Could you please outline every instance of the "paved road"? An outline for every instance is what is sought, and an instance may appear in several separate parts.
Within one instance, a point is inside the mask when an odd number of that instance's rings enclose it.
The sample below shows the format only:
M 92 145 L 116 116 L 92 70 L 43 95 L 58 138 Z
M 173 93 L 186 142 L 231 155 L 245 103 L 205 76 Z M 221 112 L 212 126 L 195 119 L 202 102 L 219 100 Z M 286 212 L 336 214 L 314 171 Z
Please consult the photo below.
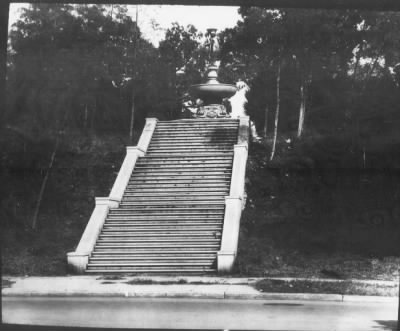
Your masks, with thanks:
M 133 298 L 43 297 L 3 297 L 3 323 L 64 326 L 135 328 L 238 329 L 289 330 L 363 330 L 395 330 L 397 314 L 397 305 L 389 303 L 373 303 L 339 302 L 242 300 L 196 299 L 158 299 Z

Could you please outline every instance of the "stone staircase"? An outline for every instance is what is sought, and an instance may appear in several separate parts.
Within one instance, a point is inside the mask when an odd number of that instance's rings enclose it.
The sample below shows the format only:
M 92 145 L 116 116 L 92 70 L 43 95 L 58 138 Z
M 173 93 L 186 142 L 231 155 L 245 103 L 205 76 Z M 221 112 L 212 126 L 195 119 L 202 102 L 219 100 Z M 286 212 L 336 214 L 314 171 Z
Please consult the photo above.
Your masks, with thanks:
M 108 209 L 108 213 L 94 247 L 88 259 L 86 272 L 91 273 L 121 272 L 130 273 L 209 273 L 216 272 L 217 253 L 220 249 L 225 209 L 225 197 L 229 196 L 231 182 L 234 146 L 238 142 L 239 120 L 233 119 L 189 119 L 157 123 L 146 152 L 144 156 L 137 159 L 135 166 L 118 207 Z

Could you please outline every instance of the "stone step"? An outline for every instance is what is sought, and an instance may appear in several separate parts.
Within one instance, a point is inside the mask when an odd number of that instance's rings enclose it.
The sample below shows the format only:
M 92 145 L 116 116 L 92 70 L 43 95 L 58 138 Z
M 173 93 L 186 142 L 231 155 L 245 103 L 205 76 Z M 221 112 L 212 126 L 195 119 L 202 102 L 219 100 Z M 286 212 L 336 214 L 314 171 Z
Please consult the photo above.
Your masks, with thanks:
M 179 173 L 192 170 L 191 172 L 204 173 L 210 172 L 211 174 L 215 173 L 217 174 L 222 172 L 231 171 L 232 167 L 232 160 L 229 160 L 229 162 L 213 163 L 193 163 L 195 164 L 187 163 L 169 163 L 147 164 L 137 164 L 134 169 L 133 175 L 138 175 L 141 171 L 150 173 L 159 171 L 164 172 L 168 171 L 173 172 Z
M 178 120 L 174 121 L 176 122 L 166 121 L 162 121 L 158 122 L 156 127 L 177 127 L 181 126 L 186 127 L 199 126 L 205 128 L 213 126 L 217 126 L 221 127 L 228 126 L 234 126 L 238 127 L 239 125 L 239 121 L 235 119 L 230 121 L 223 122 L 219 120 L 214 121 L 203 122 L 199 119 L 194 120 L 196 121 L 190 122 L 185 122 L 184 123 L 182 119 Z
M 174 144 L 176 143 L 164 144 L 159 143 L 157 144 L 150 144 L 148 148 L 148 150 L 160 149 L 164 150 L 168 149 L 183 150 L 210 150 L 214 151 L 227 150 L 233 150 L 233 145 L 231 144 L 198 144 L 193 144 L 189 141 L 188 143 L 184 144 Z
M 158 236 L 162 237 L 167 236 L 174 236 L 178 237 L 185 236 L 195 236 L 197 237 L 202 236 L 206 237 L 208 236 L 215 237 L 221 234 L 219 229 L 201 228 L 197 227 L 187 228 L 183 228 L 177 229 L 177 227 L 172 228 L 170 227 L 168 228 L 151 227 L 143 229 L 144 228 L 139 229 L 133 228 L 129 229 L 121 230 L 121 228 L 115 229 L 103 229 L 100 236 L 105 237 L 109 236 L 114 237 L 128 237 L 132 236 L 134 237 L 143 236 L 152 236 L 156 237 Z
M 167 200 L 167 202 L 169 197 L 171 201 L 180 201 L 185 200 L 185 195 L 187 200 L 194 201 L 202 201 L 206 200 L 201 198 L 206 196 L 207 190 L 204 190 L 204 192 L 175 192 L 172 190 L 168 191 L 163 191 L 157 192 L 149 191 L 129 192 L 124 195 L 123 201 L 143 201 L 143 203 L 146 201 L 157 201 L 158 199 Z M 210 191 L 210 197 L 215 197 L 215 199 L 225 200 L 225 199 L 229 194 L 228 189 L 224 192 L 218 192 L 218 198 L 215 193 Z M 204 193 L 204 195 L 201 194 Z
M 213 154 L 214 156 L 233 155 L 233 147 L 212 147 L 208 146 L 196 147 L 182 147 L 182 148 L 174 146 L 168 146 L 162 147 L 156 146 L 154 147 L 150 146 L 147 150 L 146 156 L 150 155 L 155 153 L 166 154 L 180 153 L 188 155 L 195 156 L 198 154 L 205 153 Z
M 175 215 L 179 216 L 183 214 L 187 214 L 192 215 L 197 213 L 201 214 L 219 214 L 219 215 L 224 213 L 225 203 L 220 205 L 216 205 L 210 206 L 204 205 L 200 206 L 182 205 L 177 205 L 163 206 L 165 205 L 157 206 L 137 206 L 125 205 L 120 208 L 116 211 L 109 215 L 121 215 L 123 216 L 128 215 L 136 216 L 141 214 L 145 216 L 157 214 L 162 215 Z M 201 207 L 206 207 L 202 209 Z
M 200 206 L 207 205 L 205 206 L 215 205 L 224 206 L 225 204 L 225 200 L 223 199 L 218 199 L 220 200 L 208 201 L 189 201 L 185 200 L 177 201 L 176 200 L 170 201 L 145 201 L 147 202 L 141 201 L 125 201 L 123 200 L 120 204 L 120 206 L 149 206 L 147 207 L 152 208 L 155 206 Z
M 209 192 L 211 196 L 212 195 L 219 194 L 229 195 L 229 187 L 222 187 L 218 188 L 198 188 L 194 191 L 190 189 L 184 188 L 152 188 L 154 189 L 148 188 L 127 188 L 123 196 L 134 196 L 138 194 L 144 196 L 149 194 L 157 196 L 158 195 L 164 195 L 168 194 L 172 196 L 185 194 L 192 195 L 199 195 L 205 192 Z
M 188 196 L 184 194 L 180 196 L 174 196 L 164 195 L 166 196 L 160 195 L 156 195 L 144 196 L 137 194 L 139 195 L 124 195 L 122 203 L 127 202 L 135 202 L 139 203 L 150 202 L 148 203 L 157 202 L 171 202 L 190 201 L 195 202 L 218 201 L 225 201 L 225 196 L 221 195 L 215 195 L 209 196 L 205 195 L 199 196 Z
M 118 221 L 118 222 L 131 221 L 159 221 L 178 220 L 183 219 L 199 221 L 206 219 L 211 220 L 211 219 L 220 221 L 224 215 L 224 211 L 213 211 L 209 213 L 198 213 L 180 212 L 178 213 L 162 211 L 164 212 L 152 213 L 137 213 L 135 214 L 131 212 L 129 213 L 109 214 L 107 217 L 107 222 Z
M 164 253 L 177 254 L 195 254 L 199 253 L 210 254 L 216 254 L 219 249 L 219 245 L 197 245 L 193 246 L 183 245 L 164 245 L 161 247 L 145 245 L 132 247 L 122 246 L 109 245 L 107 246 L 96 246 L 93 253 L 100 254 L 152 254 L 160 254 Z
M 154 132 L 173 131 L 187 132 L 187 131 L 195 133 L 198 132 L 231 132 L 236 133 L 238 129 L 238 125 L 232 124 L 234 125 L 225 125 L 221 126 L 221 125 L 199 126 L 170 126 L 157 125 Z
M 216 145 L 223 144 L 221 145 L 230 144 L 232 148 L 237 142 L 237 137 L 210 137 L 205 136 L 201 137 L 190 137 L 190 139 L 178 136 L 164 137 L 158 136 L 160 137 L 155 137 L 151 140 L 150 144 L 163 144 L 161 145 L 170 144 L 189 145 L 195 144 L 195 145 L 199 144 L 208 145 Z
M 164 231 L 173 231 L 177 233 L 188 231 L 207 231 L 214 232 L 222 229 L 222 223 L 213 225 L 207 225 L 201 224 L 203 225 L 195 224 L 187 225 L 179 223 L 175 225 L 169 225 L 153 224 L 152 226 L 146 225 L 139 226 L 137 225 L 132 225 L 131 227 L 125 226 L 104 226 L 102 232 L 103 234 L 110 233 L 114 233 L 119 234 L 137 232 L 152 232 L 156 233 Z
M 208 187 L 212 188 L 219 187 L 226 187 L 226 188 L 230 186 L 230 179 L 214 179 L 216 180 L 210 179 L 197 179 L 189 180 L 191 179 L 161 180 L 163 179 L 156 180 L 147 179 L 143 180 L 130 180 L 127 186 L 128 189 L 135 188 L 141 188 L 152 187 L 156 186 L 159 189 L 169 187 Z
M 169 146 L 185 147 L 192 146 L 200 147 L 204 146 L 217 147 L 221 146 L 224 147 L 231 148 L 233 147 L 231 142 L 229 141 L 222 140 L 217 142 L 215 142 L 211 139 L 207 142 L 203 140 L 204 141 L 196 141 L 195 139 L 174 141 L 172 139 L 164 140 L 158 140 L 156 139 L 151 141 L 149 146 L 158 146 L 162 147 Z
M 203 268 L 188 268 L 184 269 L 180 268 L 166 268 L 162 269 L 156 268 L 139 269 L 135 268 L 118 268 L 118 269 L 110 267 L 106 268 L 104 267 L 100 268 L 96 268 L 92 266 L 90 268 L 89 265 L 85 273 L 102 274 L 107 274 L 105 273 L 114 274 L 134 274 L 138 273 L 145 274 L 153 274 L 172 275 L 181 274 L 198 275 L 207 274 L 211 273 L 211 274 L 216 272 L 216 268 L 211 268 L 207 269 Z
M 223 146 L 228 145 L 232 146 L 237 141 L 237 137 L 232 135 L 232 137 L 222 137 L 224 136 L 216 137 L 190 137 L 190 139 L 178 136 L 175 137 L 173 136 L 167 138 L 160 136 L 154 136 L 150 142 L 150 144 L 169 145 L 180 145 L 184 146 L 191 145 L 206 145 L 217 146 L 221 145 Z
M 213 200 L 214 203 L 206 204 L 207 200 L 188 200 L 188 201 L 184 199 L 178 200 L 159 200 L 155 199 L 151 200 L 141 200 L 137 199 L 127 200 L 123 200 L 121 204 L 124 206 L 137 206 L 135 205 L 142 206 L 157 207 L 158 205 L 162 206 L 169 206 L 173 205 L 178 206 L 185 206 L 189 205 L 200 206 L 205 206 L 212 205 L 225 206 L 225 198 L 221 198 Z M 165 202 L 169 202 L 171 204 L 167 205 L 165 203 Z
M 184 222 L 168 223 L 168 221 L 148 221 L 150 222 L 142 221 L 133 222 L 125 221 L 109 223 L 107 221 L 103 228 L 104 233 L 108 232 L 119 231 L 153 231 L 155 233 L 166 230 L 183 231 L 195 229 L 204 229 L 212 231 L 218 230 L 222 229 L 223 222 L 214 220 L 209 222 L 186 222 L 187 224 Z
M 239 120 L 236 118 L 213 118 L 215 119 L 207 118 L 199 118 L 195 119 L 178 119 L 174 120 L 162 121 L 157 122 L 157 126 L 160 125 L 201 125 L 206 127 L 207 126 L 212 124 L 217 125 L 225 125 L 232 124 L 239 125 Z
M 113 248 L 114 249 L 124 249 L 129 248 L 138 249 L 140 248 L 148 250 L 152 248 L 161 249 L 165 249 L 165 248 L 169 249 L 185 250 L 194 249 L 198 250 L 199 249 L 219 249 L 220 243 L 214 242 L 181 242 L 160 242 L 162 241 L 154 242 L 145 241 L 143 242 L 129 243 L 113 242 L 115 243 L 105 242 L 100 242 L 96 243 L 96 250 L 107 249 Z
M 217 158 L 223 156 L 230 157 L 228 158 L 233 158 L 233 152 L 229 151 L 223 153 L 207 152 L 207 153 L 199 151 L 200 152 L 183 153 L 182 151 L 170 152 L 157 152 L 153 151 L 146 154 L 146 158 L 156 157 L 159 158 L 170 158 L 174 157 L 185 158 L 193 158 L 197 156 L 200 157 L 213 157 Z
M 167 174 L 176 175 L 192 174 L 201 175 L 208 175 L 231 174 L 232 169 L 231 165 L 220 164 L 222 165 L 209 166 L 205 165 L 165 165 L 161 165 L 157 167 L 149 167 L 146 165 L 144 166 L 140 165 L 135 168 L 132 174 L 134 176 L 138 176 L 148 174 L 158 174 L 169 175 Z
M 229 178 L 230 180 L 231 174 L 223 172 L 220 174 L 216 174 L 214 173 L 207 175 L 203 173 L 196 174 L 190 173 L 170 175 L 170 174 L 161 173 L 159 174 L 153 172 L 151 173 L 134 173 L 130 178 L 131 181 L 144 180 L 213 180 L 220 179 L 224 180 Z
M 182 225 L 176 226 L 136 226 L 128 227 L 124 226 L 112 227 L 104 227 L 101 233 L 105 235 L 108 234 L 119 235 L 128 234 L 135 233 L 133 234 L 150 233 L 154 235 L 160 233 L 186 233 L 195 231 L 201 233 L 208 233 L 215 234 L 215 232 L 220 232 L 222 229 L 222 224 L 214 226 L 186 226 Z
M 152 206 L 151 210 L 156 211 L 164 211 L 164 210 L 172 212 L 177 212 L 182 211 L 186 213 L 189 211 L 193 212 L 218 211 L 223 211 L 225 204 L 223 201 L 218 204 L 208 205 L 202 204 L 192 208 L 191 204 L 185 205 L 184 204 L 180 205 L 172 205 L 178 207 L 171 207 L 171 205 Z M 110 208 L 110 214 L 125 213 L 138 210 L 147 212 L 150 210 L 141 210 L 144 208 L 138 208 L 138 206 L 131 206 L 127 205 L 122 208 L 121 207 L 117 208 Z
M 143 189 L 137 191 L 133 189 L 127 190 L 124 194 L 123 198 L 132 198 L 141 197 L 145 198 L 149 197 L 151 198 L 153 197 L 157 199 L 158 197 L 163 198 L 182 198 L 186 197 L 189 199 L 194 198 L 198 198 L 200 199 L 210 195 L 210 200 L 214 197 L 224 197 L 229 195 L 229 188 L 219 188 L 210 190 L 204 189 L 199 189 L 195 191 L 186 188 L 180 189 L 172 188 L 174 189 L 165 189 L 150 191 Z
M 226 176 L 223 177 L 217 176 L 213 178 L 202 177 L 198 178 L 183 178 L 179 176 L 169 176 L 163 177 L 157 176 L 159 177 L 147 178 L 139 178 L 141 177 L 133 178 L 129 179 L 129 185 L 153 184 L 181 184 L 200 183 L 204 184 L 208 183 L 219 184 L 219 183 L 224 184 L 227 182 L 230 182 L 230 178 Z
M 146 165 L 138 165 L 131 174 L 131 178 L 139 178 L 144 175 L 153 176 L 192 176 L 199 177 L 199 176 L 208 177 L 209 176 L 216 177 L 220 175 L 231 175 L 232 169 L 232 164 L 208 165 L 199 165 L 181 164 L 183 165 L 174 164 L 168 165 L 170 164 L 160 164 L 151 167 Z
M 186 139 L 178 136 L 179 137 L 154 137 L 150 143 L 150 144 L 155 145 L 172 145 L 176 144 L 183 145 L 202 145 L 209 146 L 207 145 L 213 146 L 221 144 L 222 145 L 227 145 L 229 144 L 232 149 L 237 142 L 237 137 L 217 137 L 219 138 L 211 137 L 202 137 L 198 138 L 192 137 L 190 139 Z
M 233 162 L 232 161 L 231 159 L 226 159 L 218 160 L 212 159 L 194 160 L 190 159 L 182 160 L 167 159 L 159 160 L 154 160 L 145 158 L 141 158 L 136 162 L 135 166 L 142 165 L 150 166 L 159 165 L 208 165 L 210 166 L 223 164 L 225 165 L 229 165 Z
M 199 244 L 203 243 L 208 244 L 219 244 L 221 238 L 197 237 L 188 237 L 184 238 L 177 236 L 173 237 L 167 237 L 163 238 L 157 237 L 152 238 L 152 237 L 146 238 L 136 238 L 132 239 L 128 238 L 112 237 L 98 237 L 97 244 L 107 243 L 111 244 L 115 243 L 120 245 L 125 244 L 139 244 L 143 243 L 152 244 L 163 244 L 168 243 L 172 244 L 173 243 L 178 245 L 188 243 L 192 244 L 195 243 Z
M 178 136 L 187 139 L 199 137 L 205 137 L 225 138 L 229 138 L 233 139 L 237 138 L 237 134 L 238 130 L 236 129 L 229 129 L 219 128 L 207 130 L 200 129 L 196 130 L 191 129 L 171 128 L 166 128 L 164 129 L 156 129 L 153 134 L 153 137 L 167 137 L 171 135 L 176 137 Z
M 134 268 L 138 270 L 144 269 L 151 268 L 155 270 L 170 270 L 172 266 L 172 268 L 180 268 L 184 269 L 195 268 L 210 268 L 214 267 L 215 261 L 213 260 L 190 260 L 186 261 L 180 260 L 167 260 L 153 261 L 145 262 L 141 260 L 115 261 L 110 260 L 106 261 L 101 261 L 95 260 L 93 261 L 89 261 L 88 268 L 94 270 L 98 268 L 106 268 L 110 269 L 121 268 L 125 269 L 128 268 Z
M 225 200 L 226 195 L 221 194 L 215 195 L 216 194 L 208 195 L 205 192 L 202 196 L 200 193 L 196 195 L 193 194 L 189 195 L 182 193 L 181 195 L 175 194 L 172 195 L 167 193 L 163 194 L 150 193 L 142 194 L 141 193 L 133 194 L 129 193 L 124 195 L 122 202 L 129 202 L 133 201 L 142 202 L 149 201 L 147 202 L 158 201 L 209 201 L 210 199 L 214 201 Z
M 157 126 L 156 127 L 154 132 L 158 132 L 175 131 L 181 132 L 196 133 L 200 132 L 205 133 L 218 133 L 222 134 L 227 133 L 237 133 L 238 129 L 238 125 L 226 126 L 219 126 L 215 125 L 215 126 L 204 127 L 198 126 Z
M 218 144 L 219 145 L 211 144 L 202 144 L 196 145 L 189 143 L 188 143 L 184 145 L 178 145 L 173 143 L 167 145 L 159 144 L 149 145 L 147 152 L 152 151 L 159 150 L 163 151 L 174 150 L 190 152 L 195 151 L 205 151 L 218 152 L 233 151 L 234 147 L 233 144 L 226 145 Z
M 236 126 L 229 126 L 225 127 L 215 126 L 207 128 L 197 127 L 193 126 L 189 127 L 182 127 L 174 126 L 166 127 L 168 126 L 162 127 L 161 126 L 155 129 L 154 134 L 160 134 L 173 132 L 184 133 L 191 135 L 201 134 L 222 135 L 235 135 L 235 133 L 237 137 L 238 127 Z
M 201 128 L 220 127 L 238 127 L 239 123 L 240 122 L 234 121 L 229 122 L 229 121 L 224 123 L 222 122 L 200 122 L 195 121 L 193 122 L 185 122 L 187 123 L 181 122 L 172 122 L 166 121 L 168 122 L 160 121 L 162 122 L 158 122 L 156 128 L 173 127 L 192 127 L 197 126 Z
M 176 146 L 172 144 L 168 146 L 149 146 L 147 150 L 147 153 L 159 150 L 166 153 L 171 151 L 171 152 L 194 153 L 212 153 L 216 154 L 231 153 L 233 152 L 233 146 L 204 146 L 206 145 L 196 147 L 192 146 L 189 144 L 185 146 Z
M 118 251 L 109 251 L 111 252 L 104 251 L 100 252 L 94 251 L 91 256 L 94 257 L 114 257 L 119 255 L 124 256 L 143 258 L 150 257 L 154 257 L 163 256 L 167 257 L 171 256 L 176 257 L 216 257 L 217 251 L 191 251 L 183 252 L 163 250 L 156 250 L 158 251 L 153 250 L 148 252 L 140 252 L 134 251 L 120 250 Z
M 214 220 L 219 221 L 223 219 L 223 213 L 211 213 L 213 214 L 192 215 L 188 214 L 184 215 L 168 215 L 164 214 L 154 215 L 156 214 L 148 215 L 108 215 L 106 220 L 110 225 L 112 221 L 113 222 L 143 221 L 154 222 L 168 221 L 173 220 L 173 221 L 180 220 L 197 221 L 201 222 L 207 220 Z
M 224 215 L 224 208 L 220 207 L 222 208 L 209 210 L 205 209 L 204 210 L 192 211 L 191 208 L 186 208 L 178 210 L 170 210 L 166 209 L 162 210 L 137 210 L 122 209 L 109 214 L 106 219 L 120 218 L 122 217 L 126 219 L 127 217 L 138 218 L 142 217 L 147 218 L 152 217 L 152 218 L 156 217 L 159 219 L 170 217 L 174 217 L 178 218 L 184 216 L 192 217 L 197 216 L 198 218 L 202 218 L 212 216 L 219 216 Z
M 160 132 L 155 132 L 152 138 L 152 142 L 161 141 L 169 141 L 172 139 L 178 140 L 182 140 L 185 142 L 190 143 L 193 139 L 194 141 L 198 140 L 202 141 L 207 140 L 214 142 L 218 142 L 223 141 L 221 142 L 229 141 L 235 143 L 237 140 L 237 133 L 233 132 L 232 133 L 226 132 L 193 132 L 187 131 L 185 132 L 181 131 L 172 130 L 168 131 Z
M 233 151 L 234 147 L 233 144 L 206 144 L 192 145 L 189 140 L 189 142 L 183 145 L 173 144 L 175 143 L 165 144 L 157 144 L 151 145 L 151 143 L 146 151 L 159 149 L 162 150 L 171 150 L 169 149 L 175 150 L 191 152 L 194 151 L 209 151 L 217 153 L 221 153 L 227 151 Z
M 167 226 L 172 225 L 181 226 L 179 225 L 185 226 L 185 224 L 194 224 L 192 225 L 198 224 L 199 226 L 203 225 L 205 226 L 209 224 L 222 224 L 223 218 L 219 216 L 219 218 L 212 219 L 208 218 L 204 219 L 176 219 L 154 220 L 125 220 L 111 219 L 105 223 L 104 227 L 122 226 L 126 227 L 145 226 L 153 226 L 155 227 L 164 225 Z
M 173 262 L 186 263 L 186 264 L 194 262 L 195 263 L 202 261 L 208 264 L 215 262 L 215 255 L 195 256 L 173 256 L 175 255 L 169 256 L 158 256 L 151 255 L 147 256 L 93 256 L 89 259 L 91 264 L 98 263 L 107 263 L 108 261 L 112 263 L 116 262 L 117 263 L 126 263 L 138 261 L 146 261 L 146 263 L 152 263 L 150 262 L 158 263 L 162 262 L 169 263 L 169 261 Z
M 210 175 L 231 174 L 232 168 L 232 164 L 220 163 L 222 164 L 214 164 L 210 165 L 206 164 L 166 164 L 160 164 L 151 166 L 145 165 L 137 165 L 134 170 L 131 176 L 136 177 L 147 174 L 152 175 L 156 174 L 169 175 L 201 175 L 205 176 Z
M 191 179 L 171 180 L 149 180 L 151 179 L 141 181 L 135 179 L 129 180 L 128 185 L 127 183 L 127 188 L 135 188 L 133 187 L 142 188 L 149 187 L 149 186 L 158 188 L 173 187 L 208 187 L 212 188 L 219 187 L 224 187 L 230 184 L 230 178 L 225 179 L 223 178 L 221 179 L 213 179 L 209 180 L 205 179 L 189 180 Z
M 154 135 L 150 143 L 165 142 L 165 143 L 179 142 L 189 144 L 192 142 L 207 143 L 225 143 L 229 142 L 233 145 L 237 143 L 238 139 L 236 134 L 229 135 L 207 134 L 194 134 L 192 135 L 180 133 L 173 134 L 171 133 L 167 134 L 163 134 L 159 133 L 161 134 Z
M 148 150 L 146 156 L 147 157 L 153 156 L 162 157 L 171 157 L 176 156 L 183 157 L 204 156 L 211 157 L 224 156 L 224 155 L 228 156 L 233 157 L 233 151 L 231 150 L 222 150 L 218 151 L 212 150 L 184 150 L 186 151 L 180 150 Z
M 168 157 L 162 156 L 151 156 L 147 155 L 143 158 L 139 158 L 139 162 L 141 160 L 148 160 L 157 161 L 164 160 L 173 161 L 180 160 L 178 161 L 195 160 L 232 160 L 233 156 L 233 152 L 232 155 L 227 155 L 226 153 L 222 155 L 219 155 L 213 154 L 206 157 L 204 156 L 188 155 L 190 156 L 179 155 L 175 155 L 175 154 Z
M 174 183 L 176 184 L 171 183 L 169 184 L 165 183 L 161 184 L 157 184 L 157 190 L 162 190 L 167 188 L 171 189 L 176 188 L 191 188 L 195 189 L 200 188 L 228 188 L 230 183 L 226 182 L 227 183 L 215 183 L 217 184 L 209 183 Z M 127 188 L 128 192 L 131 189 L 144 189 L 148 188 L 150 189 L 154 189 L 154 184 L 151 184 L 142 183 L 138 184 L 134 184 L 136 185 L 128 184 Z
M 236 144 L 238 140 L 237 135 L 216 135 L 208 134 L 192 135 L 176 133 L 174 134 L 160 134 L 153 136 L 152 140 L 151 140 L 150 144 L 159 143 L 163 143 L 167 144 L 168 143 L 172 144 L 175 142 L 183 144 L 199 143 L 204 144 L 211 144 L 215 145 L 220 144 L 230 143 L 232 147 Z
M 98 241 L 117 242 L 136 242 L 151 241 L 156 242 L 165 240 L 176 241 L 180 241 L 181 239 L 190 240 L 188 239 L 207 241 L 207 240 L 220 239 L 221 237 L 221 232 L 217 230 L 215 231 L 204 230 L 204 231 L 185 231 L 164 230 L 163 232 L 159 231 L 156 233 L 151 233 L 147 231 L 131 231 L 126 233 L 108 232 L 103 232 L 98 236 Z

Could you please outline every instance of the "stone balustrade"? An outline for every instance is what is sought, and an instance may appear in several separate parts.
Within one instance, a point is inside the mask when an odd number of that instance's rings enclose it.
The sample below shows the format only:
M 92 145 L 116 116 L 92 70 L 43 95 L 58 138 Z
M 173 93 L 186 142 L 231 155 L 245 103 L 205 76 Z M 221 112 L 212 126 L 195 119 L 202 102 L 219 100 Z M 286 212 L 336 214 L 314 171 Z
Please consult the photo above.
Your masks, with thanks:
M 249 117 L 240 117 L 239 131 L 238 136 L 238 143 L 234 147 L 234 153 L 232 171 L 232 176 L 230 190 L 230 195 L 225 200 L 225 207 L 224 222 L 220 250 L 217 255 L 217 267 L 219 273 L 227 273 L 232 270 L 236 257 L 238 244 L 241 214 L 244 207 L 245 195 L 245 175 L 248 152 L 249 128 Z

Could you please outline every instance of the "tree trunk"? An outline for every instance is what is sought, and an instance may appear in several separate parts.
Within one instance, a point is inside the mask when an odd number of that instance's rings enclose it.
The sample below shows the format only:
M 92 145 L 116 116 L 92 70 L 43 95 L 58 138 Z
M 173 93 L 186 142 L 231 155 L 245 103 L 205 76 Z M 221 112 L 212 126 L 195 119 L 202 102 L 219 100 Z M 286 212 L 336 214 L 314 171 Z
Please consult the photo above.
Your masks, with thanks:
M 95 123 L 95 119 L 97 112 L 97 106 L 99 102 L 97 92 L 98 94 L 97 90 L 96 93 L 95 97 L 93 110 L 91 112 L 90 129 L 90 133 L 92 134 L 94 133 Z
M 132 92 L 132 101 L 131 112 L 130 123 L 129 140 L 132 145 L 133 142 L 133 132 L 134 124 L 135 106 L 135 94 L 136 93 Z
M 268 103 L 265 108 L 265 115 L 264 126 L 263 133 L 264 137 L 267 137 L 268 129 L 268 118 L 269 110 Z
M 136 18 L 134 34 L 134 39 L 133 60 L 134 69 L 133 76 L 133 82 L 132 97 L 131 114 L 129 132 L 129 140 L 132 145 L 133 141 L 134 125 L 135 105 L 135 93 L 134 88 L 135 84 L 135 80 L 137 76 L 137 67 L 136 69 L 137 61 L 137 50 L 139 41 L 138 34 L 138 5 L 136 5 Z
M 0 6 L 0 120 L 1 122 L 6 112 L 6 99 L 7 95 L 6 90 L 6 83 L 7 61 L 7 51 L 8 29 L 9 13 L 10 3 L 7 1 L 1 1 Z
M 32 229 L 34 230 L 36 229 L 38 216 L 44 193 L 50 173 L 51 170 L 53 166 L 57 150 L 59 145 L 60 135 L 58 135 L 57 138 L 56 142 L 50 161 L 48 168 L 47 168 L 45 176 L 43 181 L 41 187 L 35 209 L 32 221 Z
M 272 149 L 270 159 L 271 161 L 273 158 L 275 153 L 277 136 L 278 130 L 279 115 L 280 105 L 280 87 L 281 65 L 281 61 L 279 58 L 278 67 L 278 68 L 276 80 L 276 108 L 274 126 L 274 132 Z
M 300 89 L 300 100 L 299 117 L 298 128 L 297 137 L 300 138 L 301 138 L 304 126 L 305 114 L 306 106 L 305 93 L 304 89 L 305 90 L 304 82 L 302 79 Z

